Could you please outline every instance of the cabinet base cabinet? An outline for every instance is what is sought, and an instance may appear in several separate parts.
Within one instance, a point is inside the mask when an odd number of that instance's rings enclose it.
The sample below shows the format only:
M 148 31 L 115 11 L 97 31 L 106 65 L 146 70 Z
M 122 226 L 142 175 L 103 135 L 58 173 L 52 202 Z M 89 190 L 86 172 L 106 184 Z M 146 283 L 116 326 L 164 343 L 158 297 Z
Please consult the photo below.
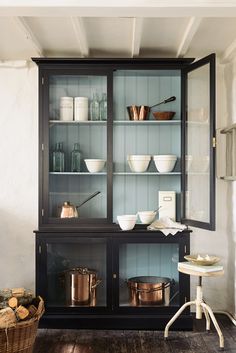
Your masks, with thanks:
M 185 255 L 189 254 L 190 234 L 189 230 L 166 236 L 159 231 L 150 231 L 140 228 L 125 232 L 121 231 L 115 225 L 112 229 L 102 229 L 94 230 L 88 229 L 73 231 L 36 231 L 36 293 L 45 299 L 46 312 L 41 321 L 41 327 L 59 328 L 114 329 L 162 329 L 178 309 L 185 302 L 189 300 L 190 292 L 190 280 L 188 276 L 178 272 L 177 266 L 179 261 L 183 261 Z M 192 329 L 192 319 L 188 308 L 176 322 L 174 328 L 183 330 Z

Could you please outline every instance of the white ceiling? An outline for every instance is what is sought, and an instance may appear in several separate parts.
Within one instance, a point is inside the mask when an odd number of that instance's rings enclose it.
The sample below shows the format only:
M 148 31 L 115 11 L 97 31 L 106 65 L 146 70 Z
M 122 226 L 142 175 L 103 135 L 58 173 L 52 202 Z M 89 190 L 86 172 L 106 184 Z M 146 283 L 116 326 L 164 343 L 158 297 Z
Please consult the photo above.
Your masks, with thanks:
M 49 0 L 45 6 L 45 0 L 38 1 L 34 0 L 16 1 L 9 1 L 0 0 L 0 60 L 28 60 L 32 57 L 38 56 L 57 57 L 202 57 L 214 52 L 224 61 L 229 60 L 236 52 L 236 1 L 204 0 L 193 1 L 165 0 L 128 0 L 124 1 L 106 0 L 101 1 L 89 0 L 78 1 L 74 0 L 57 2 L 60 6 L 51 5 Z

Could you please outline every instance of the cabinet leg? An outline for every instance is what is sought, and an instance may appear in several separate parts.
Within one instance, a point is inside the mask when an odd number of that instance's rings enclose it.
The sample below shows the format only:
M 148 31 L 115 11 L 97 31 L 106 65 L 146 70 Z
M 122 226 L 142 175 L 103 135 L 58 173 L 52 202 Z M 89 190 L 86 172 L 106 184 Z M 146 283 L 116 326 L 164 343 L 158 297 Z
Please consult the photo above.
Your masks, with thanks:
M 168 336 L 168 332 L 170 327 L 174 322 L 180 315 L 185 309 L 185 308 L 189 306 L 197 304 L 196 303 L 196 301 L 192 301 L 188 302 L 182 305 L 181 307 L 169 321 L 165 327 L 164 336 L 164 338 L 167 338 Z
M 209 314 L 212 321 L 218 334 L 219 338 L 219 345 L 222 350 L 224 347 L 224 338 L 222 332 L 220 328 L 213 312 L 209 305 L 208 305 L 205 303 L 201 303 L 202 308 L 206 310 Z

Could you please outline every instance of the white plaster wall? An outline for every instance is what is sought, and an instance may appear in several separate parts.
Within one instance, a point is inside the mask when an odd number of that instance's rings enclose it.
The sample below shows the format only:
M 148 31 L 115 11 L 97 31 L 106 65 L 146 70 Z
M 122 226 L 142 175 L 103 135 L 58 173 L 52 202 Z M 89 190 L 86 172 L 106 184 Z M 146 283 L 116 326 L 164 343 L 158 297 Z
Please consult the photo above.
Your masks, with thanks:
M 34 258 L 34 237 L 33 230 L 37 228 L 38 178 L 38 160 L 37 156 L 38 144 L 37 99 L 37 69 L 35 65 L 31 64 L 26 66 L 22 63 L 13 62 L 3 66 L 0 63 L 0 240 L 0 266 L 1 270 L 0 281 L 0 288 L 23 286 L 27 288 L 34 289 L 34 275 L 35 269 Z M 12 66 L 19 66 L 18 68 Z
M 0 279 L 0 287 L 24 286 L 28 288 L 34 288 L 34 239 L 33 230 L 37 229 L 38 201 L 38 132 L 37 99 L 38 95 L 37 68 L 32 62 L 25 67 L 15 68 L 9 66 L 17 64 L 13 62 L 7 67 L 0 66 L 0 168 L 1 172 L 0 209 L 0 234 L 1 238 L 0 255 L 0 265 L 2 269 Z M 213 253 L 222 257 L 225 268 L 225 277 L 204 279 L 205 298 L 214 309 L 227 310 L 234 314 L 235 310 L 235 243 L 235 226 L 233 222 L 233 211 L 232 190 L 233 185 L 218 179 L 216 183 L 217 195 L 216 208 L 217 212 L 217 227 L 215 232 L 194 229 L 191 238 L 191 248 L 193 252 Z M 227 115 L 231 119 L 233 110 L 232 101 L 232 96 L 236 89 L 235 81 L 232 75 L 232 71 L 236 70 L 236 64 L 225 68 L 218 65 L 217 76 L 217 126 L 227 126 Z M 191 296 L 195 297 L 195 279 L 191 280 Z M 226 77 L 226 90 L 224 82 L 224 68 Z M 225 97 L 227 93 L 227 105 Z

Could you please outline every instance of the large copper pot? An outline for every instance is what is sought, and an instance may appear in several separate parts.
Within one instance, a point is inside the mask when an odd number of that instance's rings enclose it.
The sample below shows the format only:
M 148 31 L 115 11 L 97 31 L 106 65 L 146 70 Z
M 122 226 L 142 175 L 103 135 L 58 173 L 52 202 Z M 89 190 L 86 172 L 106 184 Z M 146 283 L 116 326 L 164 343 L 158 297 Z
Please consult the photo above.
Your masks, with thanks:
M 169 305 L 170 299 L 170 291 L 171 279 L 169 278 L 153 276 L 141 276 L 137 277 L 129 278 L 127 283 L 128 283 L 130 298 L 130 303 L 132 306 L 145 305 Z
M 96 288 L 101 281 L 101 280 L 97 279 L 97 271 L 89 269 L 85 267 L 79 267 L 69 270 L 65 271 L 64 274 L 65 278 L 66 300 L 67 305 L 83 305 L 96 306 Z

